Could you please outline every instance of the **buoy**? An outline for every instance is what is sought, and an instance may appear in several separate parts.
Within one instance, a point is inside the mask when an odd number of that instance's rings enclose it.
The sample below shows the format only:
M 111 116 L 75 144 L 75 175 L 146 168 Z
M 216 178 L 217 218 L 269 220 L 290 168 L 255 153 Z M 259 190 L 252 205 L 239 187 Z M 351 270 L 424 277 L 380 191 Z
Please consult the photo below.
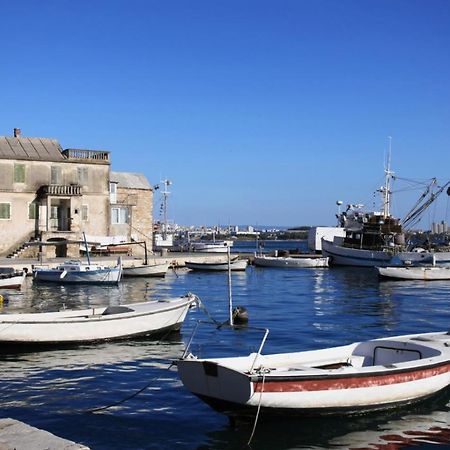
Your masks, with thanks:
M 233 317 L 233 323 L 238 324 L 242 324 L 247 323 L 249 319 L 248 314 L 248 312 L 246 308 L 242 306 L 237 306 L 233 309 L 232 313 Z
M 0 305 L 4 304 L 3 303 L 4 298 L 0 293 Z

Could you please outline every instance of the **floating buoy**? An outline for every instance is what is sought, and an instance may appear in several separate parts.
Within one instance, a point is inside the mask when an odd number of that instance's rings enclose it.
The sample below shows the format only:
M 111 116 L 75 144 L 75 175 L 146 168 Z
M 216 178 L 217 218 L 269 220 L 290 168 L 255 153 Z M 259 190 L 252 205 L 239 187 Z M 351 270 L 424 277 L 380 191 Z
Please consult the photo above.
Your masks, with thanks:
M 246 308 L 242 306 L 237 306 L 232 310 L 233 323 L 238 324 L 242 324 L 247 323 L 249 319 L 248 314 L 248 312 Z
M 4 297 L 0 294 L 0 307 L 3 303 Z

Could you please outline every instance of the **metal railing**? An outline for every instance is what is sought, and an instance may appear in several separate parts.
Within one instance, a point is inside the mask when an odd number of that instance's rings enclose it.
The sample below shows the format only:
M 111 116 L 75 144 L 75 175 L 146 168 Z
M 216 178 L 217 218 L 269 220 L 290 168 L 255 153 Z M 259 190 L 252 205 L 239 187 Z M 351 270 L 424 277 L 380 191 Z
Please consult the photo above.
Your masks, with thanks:
M 82 149 L 67 149 L 62 151 L 62 153 L 66 158 L 71 159 L 85 159 L 92 160 L 109 161 L 109 152 L 105 151 L 86 150 Z

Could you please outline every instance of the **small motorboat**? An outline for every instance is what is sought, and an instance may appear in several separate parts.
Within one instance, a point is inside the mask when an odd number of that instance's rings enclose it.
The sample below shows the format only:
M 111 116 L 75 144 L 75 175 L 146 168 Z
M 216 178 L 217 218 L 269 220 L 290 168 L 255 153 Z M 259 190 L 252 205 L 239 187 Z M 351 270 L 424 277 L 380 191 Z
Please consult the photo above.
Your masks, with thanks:
M 229 266 L 231 271 L 245 271 L 248 265 L 248 259 L 235 259 L 230 261 L 230 262 L 222 260 L 212 261 L 185 261 L 185 266 L 191 270 L 204 271 L 227 271 Z
M 28 271 L 27 267 L 20 271 L 17 270 L 12 267 L 0 267 L 0 288 L 5 289 L 21 289 L 25 281 Z
M 324 415 L 360 412 L 390 408 L 427 398 L 450 385 L 450 332 L 440 332 L 381 338 L 338 347 L 293 353 L 262 355 L 261 351 L 268 332 L 267 330 L 258 352 L 242 357 L 202 359 L 190 353 L 188 347 L 181 359 L 177 361 L 179 375 L 185 387 L 214 408 L 229 415 L 254 414 L 259 408 L 266 413 L 281 413 L 307 415 Z
M 264 267 L 272 267 L 295 268 L 313 268 L 328 267 L 328 257 L 312 256 L 281 256 L 255 255 L 254 260 L 254 265 Z
M 450 266 L 427 265 L 429 266 L 421 265 L 423 266 L 401 266 L 375 267 L 380 277 L 403 280 L 421 280 L 425 281 L 440 280 L 450 280 Z
M 154 301 L 115 306 L 98 307 L 82 310 L 64 310 L 57 312 L 27 313 L 13 314 L 0 314 L 0 343 L 13 345 L 24 344 L 44 344 L 48 345 L 69 344 L 120 339 L 159 334 L 180 329 L 190 306 L 197 302 L 197 297 L 191 293 L 185 296 L 166 300 Z
M 45 266 L 33 266 L 33 279 L 37 282 L 49 282 L 63 284 L 118 284 L 121 278 L 122 272 L 122 261 L 120 256 L 116 266 L 111 267 L 88 263 L 86 264 L 78 260 L 73 260 L 67 261 L 53 268 Z

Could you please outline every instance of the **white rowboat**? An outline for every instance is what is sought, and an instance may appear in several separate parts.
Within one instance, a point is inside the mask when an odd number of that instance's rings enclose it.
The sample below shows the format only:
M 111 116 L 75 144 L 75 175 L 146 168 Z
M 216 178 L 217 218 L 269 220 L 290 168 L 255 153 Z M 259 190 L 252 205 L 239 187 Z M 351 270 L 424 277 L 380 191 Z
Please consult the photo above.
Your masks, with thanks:
M 228 261 L 199 261 L 201 262 L 193 261 L 186 261 L 185 263 L 186 267 L 193 270 L 208 271 L 228 271 Z M 245 271 L 248 265 L 248 260 L 244 259 L 240 260 L 236 259 L 230 262 L 230 267 L 231 271 Z
M 405 280 L 422 280 L 426 281 L 441 280 L 450 280 L 450 266 L 410 266 L 408 267 L 375 267 L 381 277 Z
M 294 257 L 290 256 L 286 257 L 280 257 L 260 255 L 254 257 L 254 263 L 256 266 L 269 267 L 301 268 L 307 268 L 328 267 L 328 258 L 324 257 Z
M 186 296 L 168 300 L 155 301 L 131 304 L 123 306 L 113 306 L 93 308 L 82 310 L 65 310 L 58 312 L 30 313 L 22 314 L 0 314 L 0 344 L 68 344 L 128 338 L 162 333 L 171 330 L 177 330 L 181 327 L 189 308 L 196 300 L 195 296 L 189 294 Z
M 0 288 L 5 289 L 21 289 L 25 281 L 27 274 L 28 270 L 26 268 L 22 271 L 17 271 L 12 268 L 0 268 Z
M 123 267 L 123 277 L 133 277 L 137 276 L 142 277 L 164 277 L 169 269 L 170 264 L 168 261 L 163 263 L 146 264 L 134 266 Z
M 259 352 L 243 357 L 201 359 L 186 353 L 177 363 L 179 375 L 186 388 L 216 409 L 231 415 L 254 413 L 259 408 L 268 413 L 279 413 L 317 415 L 352 413 L 389 408 L 418 401 L 434 394 L 450 385 L 450 333 L 440 332 L 392 337 L 371 340 L 338 347 L 293 353 L 263 355 Z

